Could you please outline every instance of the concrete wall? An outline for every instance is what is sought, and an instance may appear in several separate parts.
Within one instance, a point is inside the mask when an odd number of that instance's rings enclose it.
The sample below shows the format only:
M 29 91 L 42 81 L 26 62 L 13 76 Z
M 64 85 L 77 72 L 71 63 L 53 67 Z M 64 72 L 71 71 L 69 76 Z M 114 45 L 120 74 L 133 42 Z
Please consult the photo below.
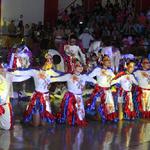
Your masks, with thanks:
M 17 22 L 18 19 L 21 14 L 23 15 L 23 19 L 24 23 L 30 23 L 34 22 L 36 23 L 40 21 L 42 21 L 43 23 L 44 17 L 44 0 L 1 0 L 1 17 L 2 21 L 4 19 L 7 21 L 9 21 L 13 19 Z
M 40 21 L 44 22 L 44 16 L 47 21 L 48 16 L 49 16 L 50 19 L 49 20 L 54 18 L 53 16 L 57 16 L 57 13 L 50 13 L 55 10 L 51 9 L 53 8 L 53 4 L 57 2 L 55 1 L 58 1 L 58 5 L 55 11 L 57 12 L 57 11 L 60 12 L 64 10 L 70 3 L 74 1 L 74 0 L 37 0 L 1 0 L 1 21 L 3 24 L 3 19 L 7 21 L 8 22 L 12 20 L 12 19 L 16 21 L 17 24 L 20 15 L 21 15 L 22 13 L 23 17 L 24 24 L 28 23 L 31 24 L 32 22 L 37 23 Z M 77 4 L 82 4 L 82 0 L 77 0 L 76 3 Z M 44 5 L 45 3 L 49 5 L 48 6 Z M 50 16 L 48 15 L 50 14 L 52 14 L 52 16 Z M 44 9 L 46 10 L 44 14 Z

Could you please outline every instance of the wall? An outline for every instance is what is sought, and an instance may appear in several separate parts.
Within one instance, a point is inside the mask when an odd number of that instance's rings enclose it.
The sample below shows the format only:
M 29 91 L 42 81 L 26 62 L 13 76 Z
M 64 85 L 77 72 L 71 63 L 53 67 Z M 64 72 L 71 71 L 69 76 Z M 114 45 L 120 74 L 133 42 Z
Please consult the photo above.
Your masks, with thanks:
M 1 19 L 3 19 L 3 18 L 8 21 L 12 20 L 10 19 L 18 20 L 18 19 L 21 14 L 25 17 L 23 17 L 24 23 L 30 23 L 34 22 L 36 23 L 40 21 L 44 22 L 44 0 L 1 0 Z
M 17 21 L 18 20 L 20 15 L 23 14 L 24 25 L 26 23 L 30 23 L 34 22 L 36 23 L 40 21 L 45 22 L 49 22 L 53 25 L 56 20 L 58 12 L 60 12 L 66 8 L 73 0 L 0 0 L 1 2 L 1 19 L 2 23 L 3 18 L 8 22 L 13 19 L 13 20 Z M 81 4 L 82 4 L 82 0 L 77 0 L 76 3 Z

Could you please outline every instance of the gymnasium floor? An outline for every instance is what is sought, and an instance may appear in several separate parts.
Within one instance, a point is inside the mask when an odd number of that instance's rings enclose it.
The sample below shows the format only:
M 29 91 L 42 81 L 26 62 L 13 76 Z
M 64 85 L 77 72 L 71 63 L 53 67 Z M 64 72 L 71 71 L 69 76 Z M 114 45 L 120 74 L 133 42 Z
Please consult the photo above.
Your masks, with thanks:
M 118 123 L 108 123 L 104 124 L 100 122 L 94 121 L 90 121 L 87 127 L 72 127 L 64 125 L 60 125 L 56 124 L 50 126 L 34 128 L 30 126 L 24 125 L 21 122 L 22 114 L 26 107 L 27 102 L 22 102 L 14 99 L 12 104 L 14 112 L 14 129 L 9 131 L 0 130 L 0 150 L 150 150 L 150 120 L 143 120 L 143 119 L 132 121 L 121 121 Z M 30 80 L 28 86 L 27 84 L 27 89 L 32 88 Z M 14 88 L 19 87 L 18 85 L 14 85 Z M 32 89 L 29 90 L 32 91 Z
M 63 125 L 58 125 L 48 126 L 44 128 L 42 127 L 32 128 L 34 127 L 26 126 L 22 125 L 19 121 L 16 120 L 15 125 L 13 130 L 9 131 L 4 131 L 0 130 L 0 150 L 38 150 L 150 150 L 150 121 L 146 120 L 138 120 L 130 122 L 122 121 L 117 124 L 110 123 L 104 124 L 97 122 L 90 122 L 88 126 L 83 128 L 77 127 L 70 127 Z

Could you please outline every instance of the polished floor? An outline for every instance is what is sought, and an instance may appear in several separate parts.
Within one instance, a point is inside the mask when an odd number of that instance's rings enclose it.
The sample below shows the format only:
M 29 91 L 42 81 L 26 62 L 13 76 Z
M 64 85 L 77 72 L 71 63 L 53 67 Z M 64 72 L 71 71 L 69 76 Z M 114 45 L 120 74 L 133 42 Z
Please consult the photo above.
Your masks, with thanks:
M 55 124 L 51 126 L 32 128 L 34 127 L 24 125 L 20 123 L 21 115 L 26 108 L 27 102 L 17 100 L 13 99 L 12 104 L 14 112 L 15 121 L 14 125 L 14 129 L 9 131 L 0 130 L 0 150 L 150 150 L 150 120 L 142 120 L 142 119 L 134 121 L 121 121 L 118 123 L 108 123 L 104 124 L 100 122 L 90 121 L 87 127 L 71 127 L 63 125 L 59 125 Z
M 23 125 L 16 121 L 15 126 L 14 124 L 14 129 L 10 131 L 6 131 L 0 130 L 0 150 L 38 150 L 150 150 L 150 121 L 144 120 L 138 120 L 132 122 L 122 121 L 117 124 L 107 123 L 108 124 L 103 124 L 99 122 L 90 122 L 88 126 L 83 128 L 77 127 L 70 127 L 63 125 L 55 125 L 43 128 L 44 127 L 39 127 L 35 128 Z

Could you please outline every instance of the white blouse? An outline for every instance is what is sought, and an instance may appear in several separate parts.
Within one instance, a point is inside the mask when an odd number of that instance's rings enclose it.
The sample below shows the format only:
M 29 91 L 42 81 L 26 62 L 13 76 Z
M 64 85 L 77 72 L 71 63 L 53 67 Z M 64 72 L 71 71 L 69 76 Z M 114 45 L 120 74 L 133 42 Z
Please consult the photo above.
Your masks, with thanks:
M 91 82 L 95 84 L 96 82 L 94 79 L 85 74 L 81 74 L 77 75 L 73 74 L 65 74 L 65 75 L 53 78 L 52 77 L 52 82 L 67 82 L 68 91 L 72 92 L 72 93 L 81 95 L 83 93 L 83 89 L 85 85 L 86 82 Z
M 150 89 L 150 70 L 146 71 L 142 70 L 138 70 L 134 72 L 134 74 L 137 80 L 139 85 L 141 88 Z
M 96 67 L 90 74 L 89 72 L 89 76 L 92 77 L 96 77 L 97 78 L 97 82 L 99 86 L 104 87 L 110 87 L 111 85 L 111 81 L 115 76 L 112 70 L 110 69 L 103 69 L 99 67 Z

